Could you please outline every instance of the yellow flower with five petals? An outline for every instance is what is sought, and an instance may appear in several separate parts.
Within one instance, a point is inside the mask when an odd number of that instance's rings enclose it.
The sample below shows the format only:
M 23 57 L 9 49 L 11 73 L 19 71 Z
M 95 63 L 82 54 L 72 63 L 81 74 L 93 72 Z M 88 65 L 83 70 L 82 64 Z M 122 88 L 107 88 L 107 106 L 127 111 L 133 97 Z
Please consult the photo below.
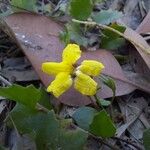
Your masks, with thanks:
M 92 96 L 92 95 L 96 94 L 97 87 L 97 83 L 91 78 L 99 75 L 104 67 L 105 66 L 101 63 L 97 61 L 93 60 L 84 60 L 79 67 L 75 67 L 75 64 L 77 61 L 81 56 L 81 51 L 79 46 L 75 44 L 68 44 L 64 50 L 63 51 L 62 58 L 62 62 L 58 63 L 59 62 L 46 62 L 42 64 L 42 71 L 50 75 L 54 75 L 56 76 L 54 82 L 53 80 L 49 86 L 48 85 L 47 91 L 53 93 L 54 96 L 58 98 L 61 95 L 71 87 L 73 83 L 74 82 L 74 88 L 78 91 L 84 95 Z M 74 81 L 73 80 L 74 77 Z

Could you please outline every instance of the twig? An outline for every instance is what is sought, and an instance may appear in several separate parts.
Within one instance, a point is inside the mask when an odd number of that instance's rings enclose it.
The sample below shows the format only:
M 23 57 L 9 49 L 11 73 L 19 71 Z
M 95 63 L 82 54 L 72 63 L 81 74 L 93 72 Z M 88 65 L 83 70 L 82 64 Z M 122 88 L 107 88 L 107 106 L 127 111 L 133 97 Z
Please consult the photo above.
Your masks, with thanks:
M 136 43 L 133 39 L 129 37 L 115 29 L 105 25 L 96 23 L 97 22 L 89 21 L 84 21 L 73 19 L 71 20 L 76 23 L 83 24 L 91 26 L 96 26 L 102 29 L 106 29 L 111 31 L 119 35 L 132 43 L 133 45 L 138 47 L 145 52 L 145 53 L 150 54 L 150 48 L 146 48 L 142 45 L 140 43 Z
M 13 85 L 3 77 L 0 75 L 0 81 L 2 81 L 5 85 L 9 86 Z
M 128 141 L 128 140 L 117 137 L 112 137 L 112 139 L 113 139 L 124 142 L 128 144 L 133 146 L 134 147 L 138 150 L 144 150 L 142 147 L 135 144 L 130 141 Z
M 117 147 L 110 144 L 105 141 L 101 138 L 96 136 L 91 133 L 88 134 L 95 139 L 99 140 L 100 142 L 113 150 L 119 150 L 119 148 L 117 148 Z
M 147 41 L 150 40 L 150 36 L 148 36 L 146 37 L 143 38 Z

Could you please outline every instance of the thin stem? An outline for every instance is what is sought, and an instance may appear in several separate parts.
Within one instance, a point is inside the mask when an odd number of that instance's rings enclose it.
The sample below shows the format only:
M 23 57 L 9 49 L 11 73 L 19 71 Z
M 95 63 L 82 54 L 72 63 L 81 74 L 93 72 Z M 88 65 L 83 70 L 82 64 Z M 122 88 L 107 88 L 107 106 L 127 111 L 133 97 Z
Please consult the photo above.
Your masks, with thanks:
M 91 102 L 91 104 L 94 104 L 92 105 L 96 108 L 95 109 L 99 110 L 100 108 L 98 104 L 97 106 L 97 103 L 93 100 L 91 96 L 88 96 Z
M 9 86 L 13 85 L 3 77 L 0 75 L 0 81 L 2 81 L 5 85 Z
M 114 88 L 110 86 L 106 85 L 112 90 L 113 95 L 111 99 L 110 110 L 112 120 L 114 120 L 115 116 L 114 117 L 113 104 L 115 98 L 116 92 L 116 87 Z M 102 73 L 99 79 L 105 82 L 105 81 L 109 78 L 105 77 Z
M 91 21 L 84 21 L 73 19 L 71 20 L 76 23 L 83 24 L 91 26 L 96 26 L 102 29 L 106 29 L 111 31 L 119 35 L 132 43 L 133 45 L 138 47 L 146 53 L 150 54 L 150 48 L 146 48 L 142 45 L 141 44 L 136 42 L 131 38 L 122 33 L 115 29 L 105 25 L 99 24 L 95 22 Z
M 97 140 L 101 143 L 105 145 L 113 150 L 119 150 L 119 148 L 109 143 L 100 137 L 98 137 L 93 134 L 89 132 L 88 133 L 88 135 Z M 79 128 L 77 125 L 73 124 L 72 125 L 73 127 L 78 128 Z M 81 131 L 82 129 L 82 131 L 87 133 L 87 131 L 83 130 L 85 129 L 80 128 Z
M 96 93 L 94 96 L 94 97 L 96 101 L 96 104 L 103 109 L 105 108 L 102 106 L 98 97 Z
M 44 111 L 42 112 L 48 113 L 49 111 L 49 109 L 45 108 L 45 107 L 38 103 L 36 105 L 36 109 L 39 111 Z

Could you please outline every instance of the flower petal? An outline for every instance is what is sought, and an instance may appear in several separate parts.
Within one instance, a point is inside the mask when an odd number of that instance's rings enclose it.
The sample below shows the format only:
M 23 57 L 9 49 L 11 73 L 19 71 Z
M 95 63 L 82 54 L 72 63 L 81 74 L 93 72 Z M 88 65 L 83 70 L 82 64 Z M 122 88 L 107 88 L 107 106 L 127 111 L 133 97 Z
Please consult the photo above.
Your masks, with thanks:
M 84 60 L 78 68 L 79 70 L 88 75 L 93 76 L 98 76 L 101 72 L 103 68 L 104 70 L 104 65 L 101 63 L 97 61 L 93 60 Z
M 69 74 L 73 71 L 73 67 L 72 66 L 67 64 L 63 62 L 59 63 L 53 62 L 46 62 L 42 64 L 42 71 L 50 75 L 56 75 L 61 72 L 65 72 Z
M 75 44 L 68 44 L 64 50 L 62 56 L 63 62 L 67 62 L 69 64 L 74 64 L 81 56 L 81 51 L 79 46 Z
M 75 89 L 82 93 L 84 95 L 92 95 L 96 94 L 97 87 L 97 83 L 89 76 L 85 74 L 81 73 L 83 72 L 77 71 L 76 74 L 77 75 L 74 81 L 75 84 L 74 85 Z
M 66 73 L 59 73 L 56 77 L 54 81 L 52 82 L 51 83 L 49 87 L 47 89 L 48 92 L 52 92 L 55 97 L 57 97 L 57 98 L 70 88 L 72 84 L 72 80 L 70 75 Z

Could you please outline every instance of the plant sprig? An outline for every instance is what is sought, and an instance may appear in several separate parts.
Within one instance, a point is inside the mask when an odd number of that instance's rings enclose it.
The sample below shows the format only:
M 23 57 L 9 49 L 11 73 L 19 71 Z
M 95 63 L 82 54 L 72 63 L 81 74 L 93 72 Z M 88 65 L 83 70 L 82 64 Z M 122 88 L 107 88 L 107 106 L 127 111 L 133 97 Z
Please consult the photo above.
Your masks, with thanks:
M 93 21 L 85 21 L 74 19 L 72 19 L 73 22 L 86 25 L 91 26 L 95 26 L 101 29 L 106 29 L 111 31 L 119 35 L 124 38 L 130 42 L 135 46 L 136 46 L 142 50 L 144 52 L 148 54 L 150 54 L 150 48 L 145 48 L 142 44 L 138 43 L 131 38 L 122 33 L 115 29 L 109 26 L 97 23 Z

